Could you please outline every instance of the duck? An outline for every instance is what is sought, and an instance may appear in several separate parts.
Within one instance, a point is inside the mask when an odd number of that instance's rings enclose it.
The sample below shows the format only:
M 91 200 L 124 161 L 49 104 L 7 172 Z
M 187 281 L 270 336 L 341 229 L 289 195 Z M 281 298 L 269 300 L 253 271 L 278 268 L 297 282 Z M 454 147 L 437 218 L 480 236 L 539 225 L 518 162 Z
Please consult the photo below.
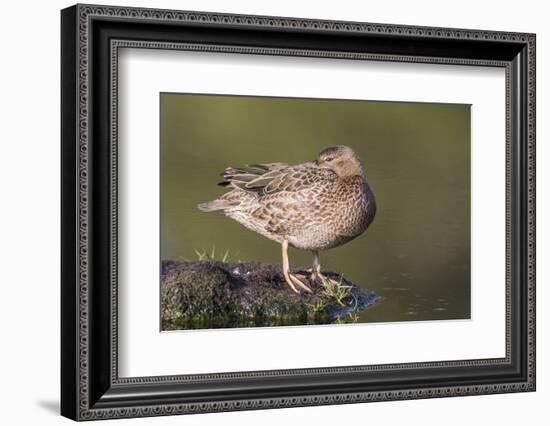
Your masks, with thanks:
M 376 212 L 376 205 L 373 192 L 367 180 L 363 162 L 353 149 L 344 145 L 335 145 L 322 149 L 314 160 L 298 165 L 277 162 L 253 164 L 240 167 L 227 167 L 221 174 L 224 181 L 217 183 L 228 191 L 215 200 L 199 204 L 198 209 L 204 212 L 219 212 L 261 235 L 280 244 L 282 248 L 282 273 L 289 288 L 296 293 L 313 293 L 305 278 L 301 278 L 291 272 L 288 251 L 289 247 L 312 252 L 313 261 L 309 280 L 311 284 L 324 277 L 321 271 L 320 252 L 346 244 L 363 233 L 373 222 Z

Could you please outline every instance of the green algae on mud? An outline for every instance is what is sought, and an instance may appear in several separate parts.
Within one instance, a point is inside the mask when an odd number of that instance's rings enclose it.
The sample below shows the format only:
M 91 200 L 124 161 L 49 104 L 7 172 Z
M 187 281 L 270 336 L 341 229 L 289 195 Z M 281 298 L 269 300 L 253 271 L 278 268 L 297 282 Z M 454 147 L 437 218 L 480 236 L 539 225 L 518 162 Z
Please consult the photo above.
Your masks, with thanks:
M 239 263 L 227 263 L 216 261 L 184 261 L 164 260 L 161 265 L 161 310 L 162 330 L 251 327 L 297 325 L 355 322 L 357 312 L 377 302 L 381 298 L 374 293 L 362 289 L 336 273 L 324 271 L 325 275 L 334 280 L 339 281 L 345 290 L 338 299 L 321 285 L 312 285 L 313 294 L 297 294 L 291 291 L 285 281 L 279 265 L 253 262 Z M 295 273 L 307 274 L 306 270 L 296 270 Z

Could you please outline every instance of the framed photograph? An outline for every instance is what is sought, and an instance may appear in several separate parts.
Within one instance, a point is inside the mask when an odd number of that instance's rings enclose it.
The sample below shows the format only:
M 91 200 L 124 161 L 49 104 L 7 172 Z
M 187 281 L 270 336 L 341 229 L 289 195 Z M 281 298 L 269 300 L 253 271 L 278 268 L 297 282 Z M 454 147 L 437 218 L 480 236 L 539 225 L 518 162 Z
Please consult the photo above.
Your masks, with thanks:
M 61 413 L 69 419 L 84 420 L 514 392 L 535 391 L 535 34 L 531 34 L 86 5 L 77 5 L 61 11 L 62 87 L 62 366 Z

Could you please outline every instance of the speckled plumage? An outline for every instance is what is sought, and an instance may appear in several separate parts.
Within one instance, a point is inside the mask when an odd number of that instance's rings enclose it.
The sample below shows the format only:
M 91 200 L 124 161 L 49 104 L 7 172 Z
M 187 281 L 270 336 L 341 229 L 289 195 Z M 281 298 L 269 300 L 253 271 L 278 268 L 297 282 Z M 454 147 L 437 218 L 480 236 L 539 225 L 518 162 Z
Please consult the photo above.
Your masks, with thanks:
M 363 168 L 359 158 L 351 149 L 343 146 L 337 146 L 323 150 L 316 161 L 293 166 L 282 163 L 261 164 L 236 168 L 227 168 L 222 174 L 225 180 L 219 184 L 231 190 L 216 200 L 198 206 L 203 211 L 219 211 L 250 229 L 268 238 L 280 243 L 286 238 L 291 246 L 300 249 L 316 251 L 328 249 L 342 245 L 363 233 L 374 219 L 376 208 L 373 194 L 365 178 Z M 341 163 L 329 164 L 339 154 L 347 157 Z

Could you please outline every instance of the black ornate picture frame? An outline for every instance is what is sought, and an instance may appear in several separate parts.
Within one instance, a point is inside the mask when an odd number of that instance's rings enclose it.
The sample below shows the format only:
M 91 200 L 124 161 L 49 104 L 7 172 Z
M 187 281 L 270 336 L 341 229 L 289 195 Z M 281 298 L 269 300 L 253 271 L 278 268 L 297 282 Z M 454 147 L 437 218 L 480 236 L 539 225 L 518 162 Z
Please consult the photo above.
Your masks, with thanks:
M 240 410 L 529 391 L 535 391 L 535 34 L 298 19 L 84 5 L 76 5 L 61 12 L 62 88 L 62 177 L 61 414 L 75 420 L 84 420 Z M 118 50 L 122 47 L 208 51 L 247 54 L 463 65 L 479 65 L 504 68 L 506 73 L 506 245 L 506 356 L 502 358 L 399 364 L 370 365 L 192 375 L 120 378 L 118 374 L 117 279 L 117 124 Z

